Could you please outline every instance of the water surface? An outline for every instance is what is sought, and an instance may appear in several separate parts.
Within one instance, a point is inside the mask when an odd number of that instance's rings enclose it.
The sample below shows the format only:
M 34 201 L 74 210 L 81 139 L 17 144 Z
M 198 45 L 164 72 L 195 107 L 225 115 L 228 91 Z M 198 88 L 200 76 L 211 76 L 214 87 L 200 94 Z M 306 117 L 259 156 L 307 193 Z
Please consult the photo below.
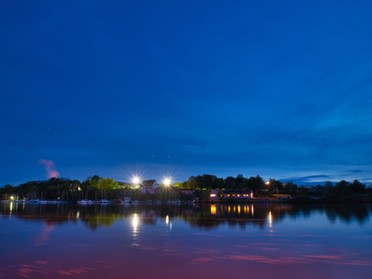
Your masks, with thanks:
M 332 206 L 298 206 L 282 204 L 272 204 L 212 205 L 193 207 L 150 206 L 146 207 L 53 205 L 40 205 L 2 204 L 0 214 L 0 278 L 140 278 L 224 278 L 290 278 L 345 279 L 349 278 L 370 279 L 372 272 L 372 241 L 371 204 L 351 204 Z

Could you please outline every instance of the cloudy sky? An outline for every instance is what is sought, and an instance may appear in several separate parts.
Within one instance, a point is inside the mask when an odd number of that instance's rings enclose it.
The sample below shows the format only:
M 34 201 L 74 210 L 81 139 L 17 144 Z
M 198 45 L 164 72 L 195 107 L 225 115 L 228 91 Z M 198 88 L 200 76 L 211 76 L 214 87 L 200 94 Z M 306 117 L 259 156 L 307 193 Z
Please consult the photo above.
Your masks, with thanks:
M 134 173 L 140 173 L 145 178 L 159 178 L 169 174 L 181 182 L 190 176 L 208 173 L 223 177 L 240 174 L 247 176 L 259 174 L 265 178 L 312 180 L 372 179 L 372 1 L 349 1 L 337 0 L 273 1 L 264 0 L 224 1 L 46 1 L 0 1 L 0 166 L 0 185 L 47 179 L 51 175 L 82 180 L 93 174 L 125 181 Z

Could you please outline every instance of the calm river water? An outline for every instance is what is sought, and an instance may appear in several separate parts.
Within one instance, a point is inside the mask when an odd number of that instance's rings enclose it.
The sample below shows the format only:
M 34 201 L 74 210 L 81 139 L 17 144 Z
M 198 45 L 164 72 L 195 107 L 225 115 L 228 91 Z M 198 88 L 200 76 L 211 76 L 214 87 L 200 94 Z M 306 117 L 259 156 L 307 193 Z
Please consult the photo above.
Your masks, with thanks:
M 368 204 L 351 204 L 332 206 L 303 206 L 280 204 L 211 205 L 196 207 L 146 206 L 148 207 L 53 205 L 39 205 L 29 206 L 18 204 L 1 204 L 0 217 L 0 278 L 87 278 L 91 279 L 130 278 L 160 278 L 164 279 L 191 278 L 268 278 L 365 279 L 372 279 L 372 206 Z

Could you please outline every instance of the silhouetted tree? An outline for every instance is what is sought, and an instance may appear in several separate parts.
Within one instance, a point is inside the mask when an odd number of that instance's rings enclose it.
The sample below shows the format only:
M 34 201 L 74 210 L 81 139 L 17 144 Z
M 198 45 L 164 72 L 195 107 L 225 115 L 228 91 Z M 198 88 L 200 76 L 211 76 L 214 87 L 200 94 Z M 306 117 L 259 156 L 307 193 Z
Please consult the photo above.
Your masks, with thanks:
M 355 179 L 350 185 L 351 190 L 355 193 L 361 194 L 365 193 L 365 188 L 366 188 L 365 184 L 361 183 L 359 180 Z
M 255 177 L 252 176 L 248 178 L 247 183 L 247 187 L 252 190 L 253 190 L 255 194 L 258 190 L 262 190 L 264 188 L 265 184 L 263 178 L 260 176 L 258 175 Z
M 227 176 L 229 177 L 226 177 L 224 181 L 225 183 L 225 188 L 228 189 L 235 189 L 236 187 L 236 185 L 235 178 L 231 176 Z
M 235 179 L 235 187 L 238 189 L 246 189 L 247 185 L 247 181 L 242 174 L 238 174 L 236 178 Z

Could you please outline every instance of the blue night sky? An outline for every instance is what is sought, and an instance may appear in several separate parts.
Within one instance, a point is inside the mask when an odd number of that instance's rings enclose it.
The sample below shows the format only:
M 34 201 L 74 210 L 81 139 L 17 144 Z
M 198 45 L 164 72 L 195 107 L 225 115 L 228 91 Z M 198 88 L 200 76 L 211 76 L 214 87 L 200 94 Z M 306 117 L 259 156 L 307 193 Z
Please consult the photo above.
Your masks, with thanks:
M 171 175 L 178 181 L 186 180 L 189 176 L 208 173 L 223 177 L 241 174 L 247 177 L 259 174 L 265 178 L 315 180 L 359 179 L 372 182 L 372 2 L 368 0 L 243 1 L 0 1 L 0 153 L 0 185 L 47 179 L 47 171 L 57 173 L 62 177 L 82 180 L 94 174 L 126 182 L 134 172 L 148 179 Z

